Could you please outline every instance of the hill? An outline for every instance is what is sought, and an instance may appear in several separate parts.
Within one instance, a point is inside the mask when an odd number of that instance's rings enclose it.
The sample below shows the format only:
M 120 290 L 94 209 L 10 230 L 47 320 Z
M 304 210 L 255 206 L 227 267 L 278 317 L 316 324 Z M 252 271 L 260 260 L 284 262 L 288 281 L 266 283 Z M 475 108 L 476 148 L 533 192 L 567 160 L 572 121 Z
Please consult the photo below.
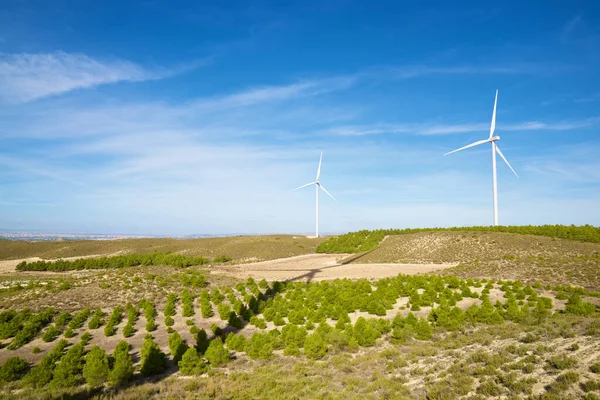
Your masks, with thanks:
M 239 262 L 247 261 L 266 260 L 314 253 L 316 248 L 324 239 L 310 239 L 303 236 L 281 235 L 269 235 L 267 236 L 242 236 L 211 238 L 187 239 L 155 238 L 107 240 L 97 241 L 88 240 L 79 241 L 35 242 L 0 240 L 0 260 L 10 260 L 37 257 L 49 259 L 98 255 L 125 254 L 147 254 L 157 252 L 165 253 L 170 252 L 192 256 L 200 256 L 210 258 L 221 255 L 226 255 Z
M 478 232 L 438 231 L 388 236 L 376 249 L 351 261 L 361 263 L 432 263 L 459 262 L 460 266 L 444 270 L 444 274 L 465 277 L 493 277 L 497 279 L 521 280 L 527 282 L 537 281 L 554 285 L 563 284 L 567 282 L 595 290 L 600 289 L 600 244 L 590 243 L 539 236 L 497 232 Z

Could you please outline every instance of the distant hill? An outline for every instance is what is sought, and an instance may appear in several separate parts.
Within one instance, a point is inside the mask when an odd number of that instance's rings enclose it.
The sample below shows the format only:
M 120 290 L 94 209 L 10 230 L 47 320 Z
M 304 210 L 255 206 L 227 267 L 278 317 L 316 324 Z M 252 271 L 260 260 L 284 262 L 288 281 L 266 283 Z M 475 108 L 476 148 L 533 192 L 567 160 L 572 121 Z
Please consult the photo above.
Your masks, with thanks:
M 282 235 L 269 235 L 267 236 L 244 236 L 190 239 L 154 238 L 105 240 L 57 241 L 34 242 L 7 240 L 0 240 L 0 260 L 20 259 L 31 257 L 37 257 L 48 259 L 97 255 L 124 254 L 146 254 L 156 252 L 170 252 L 210 258 L 221 255 L 232 257 L 234 261 L 247 261 L 266 260 L 314 253 L 317 246 L 326 239 L 321 238 L 317 239 L 310 239 L 304 236 Z

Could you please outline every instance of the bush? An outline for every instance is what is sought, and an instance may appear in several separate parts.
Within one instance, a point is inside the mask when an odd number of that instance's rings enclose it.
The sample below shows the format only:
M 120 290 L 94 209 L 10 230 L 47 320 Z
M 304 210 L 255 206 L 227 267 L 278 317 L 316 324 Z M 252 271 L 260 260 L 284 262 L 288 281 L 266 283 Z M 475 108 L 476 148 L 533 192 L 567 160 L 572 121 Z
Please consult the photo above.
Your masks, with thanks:
M 200 357 L 196 349 L 194 348 L 188 348 L 182 357 L 178 364 L 180 372 L 184 375 L 200 375 L 207 371 L 208 367 Z
M 89 342 L 90 341 L 92 336 L 91 335 L 89 332 L 85 332 L 81 337 L 80 339 L 80 343 L 84 346 L 86 346 Z
M 547 369 L 553 370 L 551 369 L 560 370 L 569 369 L 575 367 L 577 363 L 576 360 L 564 354 L 555 355 L 550 357 L 547 361 Z
M 228 256 L 224 255 L 221 255 L 214 258 L 214 260 L 215 263 L 223 263 L 227 262 L 232 261 L 232 258 Z
M 304 350 L 305 354 L 308 358 L 315 359 L 321 359 L 326 355 L 328 347 L 327 343 L 319 333 L 316 332 L 307 336 L 304 342 Z
M 190 317 L 194 315 L 195 314 L 193 304 L 193 298 L 187 289 L 184 289 L 181 296 L 182 301 L 183 305 L 182 315 L 185 317 Z
M 55 347 L 50 352 L 44 356 L 38 364 L 32 368 L 24 378 L 25 383 L 37 388 L 45 386 L 52 380 L 54 371 L 59 360 L 63 355 L 64 350 L 69 343 L 63 339 L 59 341 Z
M 72 328 L 68 328 L 64 333 L 64 337 L 67 338 L 71 338 L 75 336 L 76 334 L 73 330 Z
M 129 381 L 133 376 L 133 364 L 131 356 L 129 353 L 129 344 L 125 341 L 121 341 L 117 345 L 112 357 L 114 361 L 113 365 L 108 377 L 111 384 L 117 386 L 121 385 Z
M 167 369 L 167 360 L 165 354 L 161 351 L 159 347 L 152 338 L 147 338 L 144 343 L 141 350 L 141 372 L 143 376 L 149 376 L 161 373 Z
M 174 324 L 174 320 L 171 316 L 167 316 L 165 319 L 165 325 L 168 327 L 172 327 Z
M 41 339 L 45 342 L 52 342 L 55 338 L 59 336 L 61 332 L 60 331 L 55 325 L 51 325 L 44 333 Z
M 584 302 L 578 294 L 573 294 L 569 299 L 566 304 L 565 308 L 565 312 L 571 314 L 584 316 L 588 316 L 594 313 L 597 307 L 592 303 Z
M 85 308 L 73 317 L 69 323 L 68 327 L 72 329 L 77 329 L 81 328 L 90 315 L 92 313 L 91 312 L 90 308 Z
M 209 339 L 208 341 L 208 336 L 205 330 L 204 331 L 203 329 L 198 331 L 195 335 L 196 344 L 195 347 L 199 354 L 202 355 L 204 354 L 210 343 Z
M 50 307 L 43 311 L 30 317 L 20 330 L 18 331 L 10 345 L 8 347 L 9 350 L 13 350 L 18 348 L 31 341 L 46 325 L 50 323 L 56 312 L 54 308 Z
M 184 340 L 181 337 L 178 332 L 174 332 L 169 338 L 169 346 L 170 352 L 173 358 L 174 363 L 178 363 L 183 355 L 187 350 L 188 346 Z
M 85 349 L 79 342 L 69 349 L 65 355 L 61 358 L 54 371 L 53 377 L 50 386 L 58 388 L 67 388 L 74 387 L 82 383 L 83 379 L 82 373 Z
M 134 326 L 132 324 L 128 323 L 123 329 L 123 336 L 126 338 L 130 337 L 134 334 L 135 330 Z
M 83 368 L 83 375 L 87 383 L 92 387 L 96 387 L 102 385 L 108 380 L 109 372 L 110 372 L 108 358 L 105 350 L 97 346 L 93 346 L 85 357 L 85 364 Z
M 19 357 L 11 357 L 6 360 L 4 364 L 0 369 L 0 382 L 9 382 L 16 381 L 20 379 L 28 372 L 30 368 L 30 364 L 25 360 Z
M 255 333 L 250 339 L 247 344 L 246 351 L 249 357 L 253 359 L 271 359 L 273 352 L 273 348 L 271 336 L 268 334 Z
M 375 345 L 376 339 L 380 336 L 379 332 L 368 323 L 363 317 L 359 317 L 354 327 L 354 334 L 360 346 L 369 347 Z
M 229 361 L 230 357 L 229 352 L 224 346 L 222 341 L 219 336 L 211 341 L 209 346 L 204 355 L 205 358 L 207 359 L 211 366 L 217 367 L 225 364 Z
M 97 309 L 94 313 L 94 314 L 88 323 L 88 328 L 91 329 L 96 329 L 100 327 L 103 323 L 103 318 L 104 314 L 101 309 Z
M 225 343 L 228 349 L 233 350 L 239 352 L 244 351 L 246 346 L 246 340 L 245 336 L 241 335 L 237 335 L 232 332 L 227 336 Z

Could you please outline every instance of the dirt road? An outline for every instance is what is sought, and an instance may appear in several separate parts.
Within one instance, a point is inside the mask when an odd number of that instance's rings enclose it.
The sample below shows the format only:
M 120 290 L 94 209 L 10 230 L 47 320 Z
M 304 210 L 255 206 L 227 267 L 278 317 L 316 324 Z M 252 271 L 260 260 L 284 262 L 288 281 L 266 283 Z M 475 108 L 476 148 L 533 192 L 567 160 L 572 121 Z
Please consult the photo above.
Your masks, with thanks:
M 337 262 L 349 255 L 345 254 L 332 255 L 328 254 L 311 254 L 300 256 L 255 263 L 227 266 L 214 266 L 210 273 L 231 275 L 241 278 L 251 277 L 255 279 L 265 279 L 269 281 L 302 280 L 306 281 L 317 280 L 331 280 L 339 278 L 360 279 L 358 278 L 376 279 L 386 277 L 395 276 L 400 273 L 407 274 L 421 274 L 452 267 L 457 265 L 452 263 L 438 264 L 353 264 L 339 265 Z

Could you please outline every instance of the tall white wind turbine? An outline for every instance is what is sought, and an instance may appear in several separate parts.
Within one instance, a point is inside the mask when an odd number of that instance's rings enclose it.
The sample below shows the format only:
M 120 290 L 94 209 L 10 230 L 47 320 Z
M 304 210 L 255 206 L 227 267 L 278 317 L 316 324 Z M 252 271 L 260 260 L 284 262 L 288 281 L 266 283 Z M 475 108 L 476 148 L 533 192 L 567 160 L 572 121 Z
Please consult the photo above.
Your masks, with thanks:
M 292 190 L 292 192 L 310 186 L 315 185 L 316 189 L 316 237 L 319 238 L 319 189 L 323 190 L 323 191 L 337 203 L 337 201 L 323 186 L 319 181 L 321 169 L 322 159 L 322 151 L 321 153 L 317 173 L 315 181 L 301 186 L 297 188 Z
M 496 157 L 496 153 L 502 158 L 514 174 L 518 177 L 517 174 L 501 151 L 496 143 L 501 138 L 498 136 L 494 136 L 496 121 L 496 110 L 498 95 L 498 89 L 496 93 L 492 118 L 489 138 L 485 140 L 481 140 L 447 153 L 443 155 L 448 155 L 472 147 L 487 143 L 491 143 L 492 151 L 492 167 L 493 189 L 493 201 L 494 225 L 498 226 L 498 210 L 497 187 Z

